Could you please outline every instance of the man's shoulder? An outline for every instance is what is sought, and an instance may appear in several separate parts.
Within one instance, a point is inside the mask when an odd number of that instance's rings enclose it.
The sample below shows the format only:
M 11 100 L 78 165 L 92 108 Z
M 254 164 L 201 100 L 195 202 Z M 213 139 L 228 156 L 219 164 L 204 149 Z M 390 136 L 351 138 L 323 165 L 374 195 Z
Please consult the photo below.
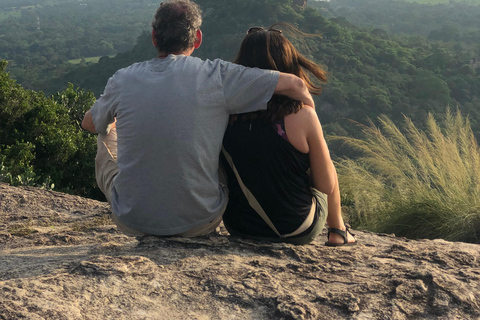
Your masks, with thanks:
M 187 57 L 187 61 L 200 65 L 206 68 L 223 68 L 227 66 L 239 66 L 231 62 L 218 58 L 212 60 L 208 59 L 202 59 L 198 57 L 197 57 L 189 56 L 191 57 Z
M 148 64 L 152 62 L 154 60 L 145 60 L 147 61 L 136 62 L 128 66 L 121 68 L 116 71 L 116 74 L 124 74 L 135 71 L 137 69 L 143 68 L 144 67 Z
M 235 66 L 242 67 L 232 62 L 217 58 L 212 60 L 208 59 L 202 59 L 198 57 L 189 56 L 184 57 L 186 63 L 196 65 L 200 67 L 209 68 L 224 68 L 230 66 Z M 137 70 L 142 69 L 151 65 L 155 65 L 155 62 L 158 62 L 158 59 L 151 59 L 145 61 L 137 62 L 125 67 L 118 69 L 114 74 L 127 74 L 131 72 L 135 72 Z

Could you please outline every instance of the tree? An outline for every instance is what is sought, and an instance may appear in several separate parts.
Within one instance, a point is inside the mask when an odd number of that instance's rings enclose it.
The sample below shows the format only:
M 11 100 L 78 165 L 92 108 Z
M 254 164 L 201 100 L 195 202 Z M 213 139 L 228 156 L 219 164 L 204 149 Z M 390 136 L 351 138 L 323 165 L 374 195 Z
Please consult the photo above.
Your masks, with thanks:
M 446 82 L 430 72 L 422 70 L 421 69 L 410 85 L 410 94 L 414 97 L 418 99 L 429 99 L 437 101 L 442 105 L 445 106 L 450 102 L 450 90 Z
M 76 89 L 71 85 L 64 92 L 56 94 L 53 98 L 47 98 L 44 94 L 24 89 L 13 80 L 5 71 L 7 62 L 0 61 L 0 177 L 14 184 L 41 185 L 51 186 L 53 183 L 56 189 L 90 196 L 95 195 L 94 186 L 94 170 L 95 138 L 82 130 L 79 125 L 81 116 L 93 103 L 95 99 L 92 93 Z

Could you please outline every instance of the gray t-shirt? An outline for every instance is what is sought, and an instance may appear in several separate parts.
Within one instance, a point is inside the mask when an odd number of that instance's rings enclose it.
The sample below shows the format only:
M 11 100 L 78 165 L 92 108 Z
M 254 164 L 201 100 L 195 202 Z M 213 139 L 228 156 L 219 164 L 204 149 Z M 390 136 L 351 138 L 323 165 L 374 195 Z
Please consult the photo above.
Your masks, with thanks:
M 219 216 L 226 205 L 228 198 L 218 181 L 218 161 L 224 133 L 228 122 L 229 114 L 243 113 L 264 109 L 273 94 L 279 78 L 279 72 L 247 68 L 220 60 L 208 61 L 181 55 L 170 55 L 164 59 L 156 59 L 134 64 L 118 71 L 110 78 L 104 92 L 91 109 L 94 125 L 99 133 L 106 134 L 107 126 L 117 118 L 118 152 L 119 174 L 114 178 L 111 199 L 113 211 L 121 222 L 139 231 L 150 234 L 167 235 L 182 233 L 209 222 Z

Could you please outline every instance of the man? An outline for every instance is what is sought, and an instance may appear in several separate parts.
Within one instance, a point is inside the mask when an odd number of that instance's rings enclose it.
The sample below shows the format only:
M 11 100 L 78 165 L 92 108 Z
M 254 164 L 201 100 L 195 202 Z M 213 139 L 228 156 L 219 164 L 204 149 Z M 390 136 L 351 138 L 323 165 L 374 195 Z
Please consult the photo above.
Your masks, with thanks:
M 218 164 L 224 134 L 230 114 L 249 112 L 266 108 L 268 102 L 274 93 L 286 95 L 313 107 L 313 101 L 303 81 L 295 76 L 276 72 L 247 68 L 220 60 L 204 61 L 190 56 L 194 50 L 200 47 L 202 41 L 201 24 L 201 11 L 196 4 L 188 0 L 168 0 L 161 4 L 152 23 L 152 40 L 158 51 L 158 58 L 133 65 L 116 72 L 109 80 L 103 94 L 86 114 L 82 124 L 85 129 L 99 133 L 96 163 L 96 178 L 99 186 L 112 206 L 112 219 L 125 234 L 135 236 L 147 234 L 161 235 L 197 236 L 212 232 L 220 222 L 229 196 Z

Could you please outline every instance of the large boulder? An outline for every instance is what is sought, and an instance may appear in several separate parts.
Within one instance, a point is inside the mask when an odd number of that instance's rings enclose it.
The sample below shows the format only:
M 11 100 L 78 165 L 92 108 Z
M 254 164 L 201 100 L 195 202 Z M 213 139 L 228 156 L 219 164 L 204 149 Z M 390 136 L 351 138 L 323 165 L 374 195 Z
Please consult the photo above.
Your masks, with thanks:
M 300 246 L 253 241 L 230 237 L 223 228 L 209 236 L 189 239 L 175 237 L 165 238 L 147 237 L 140 239 L 126 237 L 117 231 L 109 218 L 110 208 L 106 203 L 36 188 L 17 188 L 0 183 L 0 319 L 262 319 L 480 319 L 480 245 L 426 240 L 415 241 L 388 235 L 357 231 L 358 246 L 333 248 L 324 246 L 324 233 L 310 245 Z

